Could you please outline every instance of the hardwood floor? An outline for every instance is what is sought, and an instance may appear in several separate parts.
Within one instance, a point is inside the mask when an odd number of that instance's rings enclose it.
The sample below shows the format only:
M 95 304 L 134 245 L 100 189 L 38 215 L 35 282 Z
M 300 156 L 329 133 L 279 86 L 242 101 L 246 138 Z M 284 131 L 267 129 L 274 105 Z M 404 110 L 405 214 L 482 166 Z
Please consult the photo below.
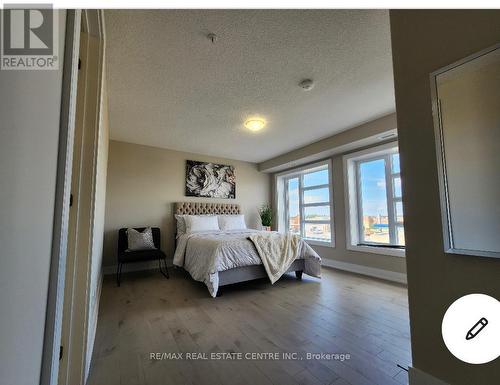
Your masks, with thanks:
M 169 281 L 156 271 L 124 274 L 121 288 L 116 287 L 114 277 L 106 277 L 103 286 L 93 359 L 88 385 L 172 384 L 233 385 L 309 384 L 314 385 L 367 385 L 371 384 L 394 385 L 407 383 L 407 373 L 396 365 L 407 367 L 411 364 L 407 295 L 407 290 L 404 286 L 323 267 L 321 281 L 304 275 L 302 281 L 297 281 L 292 273 L 272 285 L 264 279 L 223 288 L 223 296 L 212 299 L 205 286 L 190 279 L 182 271 L 170 269 L 171 277 Z M 222 353 L 257 353 L 261 352 L 280 353 L 280 360 L 242 359 L 210 360 L 177 359 L 155 360 L 150 358 L 150 353 L 182 353 Z M 340 360 L 324 359 L 307 359 L 307 353 L 339 353 L 350 354 L 350 359 Z M 295 359 L 282 359 L 283 352 L 296 353 Z

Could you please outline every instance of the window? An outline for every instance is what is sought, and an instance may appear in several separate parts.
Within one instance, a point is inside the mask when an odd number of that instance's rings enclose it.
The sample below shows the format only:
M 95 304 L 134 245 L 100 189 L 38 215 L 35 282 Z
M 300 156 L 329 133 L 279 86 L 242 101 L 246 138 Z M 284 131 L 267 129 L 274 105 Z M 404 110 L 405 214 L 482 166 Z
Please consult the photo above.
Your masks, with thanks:
M 405 240 L 404 235 L 404 217 L 402 205 L 402 195 L 398 148 L 393 144 L 388 144 L 371 149 L 348 155 L 344 158 L 347 180 L 346 199 L 348 206 L 348 232 L 350 248 L 365 247 L 391 248 L 396 249 L 395 253 L 387 253 L 397 255 L 404 255 Z
M 331 194 L 330 162 L 328 161 L 289 172 L 277 176 L 278 222 L 278 231 L 287 231 L 300 235 L 310 243 L 324 245 L 333 245 L 332 224 L 333 217 L 332 213 Z

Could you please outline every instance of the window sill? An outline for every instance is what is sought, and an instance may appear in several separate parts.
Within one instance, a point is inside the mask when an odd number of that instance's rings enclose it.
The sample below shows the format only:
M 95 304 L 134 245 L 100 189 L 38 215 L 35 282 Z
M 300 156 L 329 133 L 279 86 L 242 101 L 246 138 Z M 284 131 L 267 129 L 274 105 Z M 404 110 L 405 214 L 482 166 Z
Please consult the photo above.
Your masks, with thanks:
M 378 254 L 390 256 L 392 256 L 404 258 L 405 256 L 405 250 L 400 249 L 372 246 L 348 245 L 347 248 L 349 250 L 361 252 L 373 253 Z
M 305 238 L 303 238 L 305 242 L 311 246 L 318 246 L 334 248 L 335 247 L 335 243 L 333 241 L 329 242 L 325 242 L 313 240 Z

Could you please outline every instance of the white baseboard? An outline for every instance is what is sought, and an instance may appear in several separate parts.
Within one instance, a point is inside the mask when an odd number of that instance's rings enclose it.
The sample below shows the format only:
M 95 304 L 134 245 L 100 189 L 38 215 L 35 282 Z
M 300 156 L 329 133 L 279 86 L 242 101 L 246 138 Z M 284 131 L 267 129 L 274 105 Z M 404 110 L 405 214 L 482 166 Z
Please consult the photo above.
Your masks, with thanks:
M 122 269 L 122 273 L 158 269 L 159 265 L 157 260 L 155 261 L 150 261 L 131 263 L 123 264 Z M 103 273 L 106 275 L 111 275 L 116 274 L 117 270 L 117 265 L 110 266 L 103 266 Z M 172 261 L 167 259 L 167 267 L 173 267 Z
M 439 379 L 438 379 L 423 371 L 413 367 L 409 367 L 409 385 L 449 385 L 449 384 Z
M 322 258 L 322 265 L 338 269 L 378 278 L 399 283 L 407 284 L 407 279 L 406 274 L 402 273 L 396 272 L 354 264 L 339 261 L 325 258 Z

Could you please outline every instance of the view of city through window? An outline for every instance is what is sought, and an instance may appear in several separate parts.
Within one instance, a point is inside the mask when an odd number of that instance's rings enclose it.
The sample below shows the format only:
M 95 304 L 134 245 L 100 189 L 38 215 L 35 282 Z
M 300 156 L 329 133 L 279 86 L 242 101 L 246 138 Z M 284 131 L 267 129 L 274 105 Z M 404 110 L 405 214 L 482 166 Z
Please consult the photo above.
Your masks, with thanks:
M 380 155 L 357 161 L 356 168 L 359 238 L 359 244 L 405 246 L 400 170 L 398 153 L 392 149 Z M 331 242 L 332 238 L 330 182 L 328 164 L 285 177 L 285 188 L 286 220 L 288 231 L 300 235 L 306 239 L 323 242 Z
M 401 182 L 399 164 L 399 154 L 395 153 L 374 159 L 359 162 L 358 166 L 359 206 L 362 222 L 360 226 L 360 238 L 363 243 L 369 243 L 405 246 L 403 223 L 404 219 L 402 205 Z
M 330 202 L 329 170 L 327 166 L 324 168 L 309 172 L 305 172 L 297 176 L 287 178 L 286 186 L 286 190 L 288 205 L 288 230 L 293 233 L 298 234 L 307 239 L 326 242 L 330 242 L 332 238 L 331 231 Z

